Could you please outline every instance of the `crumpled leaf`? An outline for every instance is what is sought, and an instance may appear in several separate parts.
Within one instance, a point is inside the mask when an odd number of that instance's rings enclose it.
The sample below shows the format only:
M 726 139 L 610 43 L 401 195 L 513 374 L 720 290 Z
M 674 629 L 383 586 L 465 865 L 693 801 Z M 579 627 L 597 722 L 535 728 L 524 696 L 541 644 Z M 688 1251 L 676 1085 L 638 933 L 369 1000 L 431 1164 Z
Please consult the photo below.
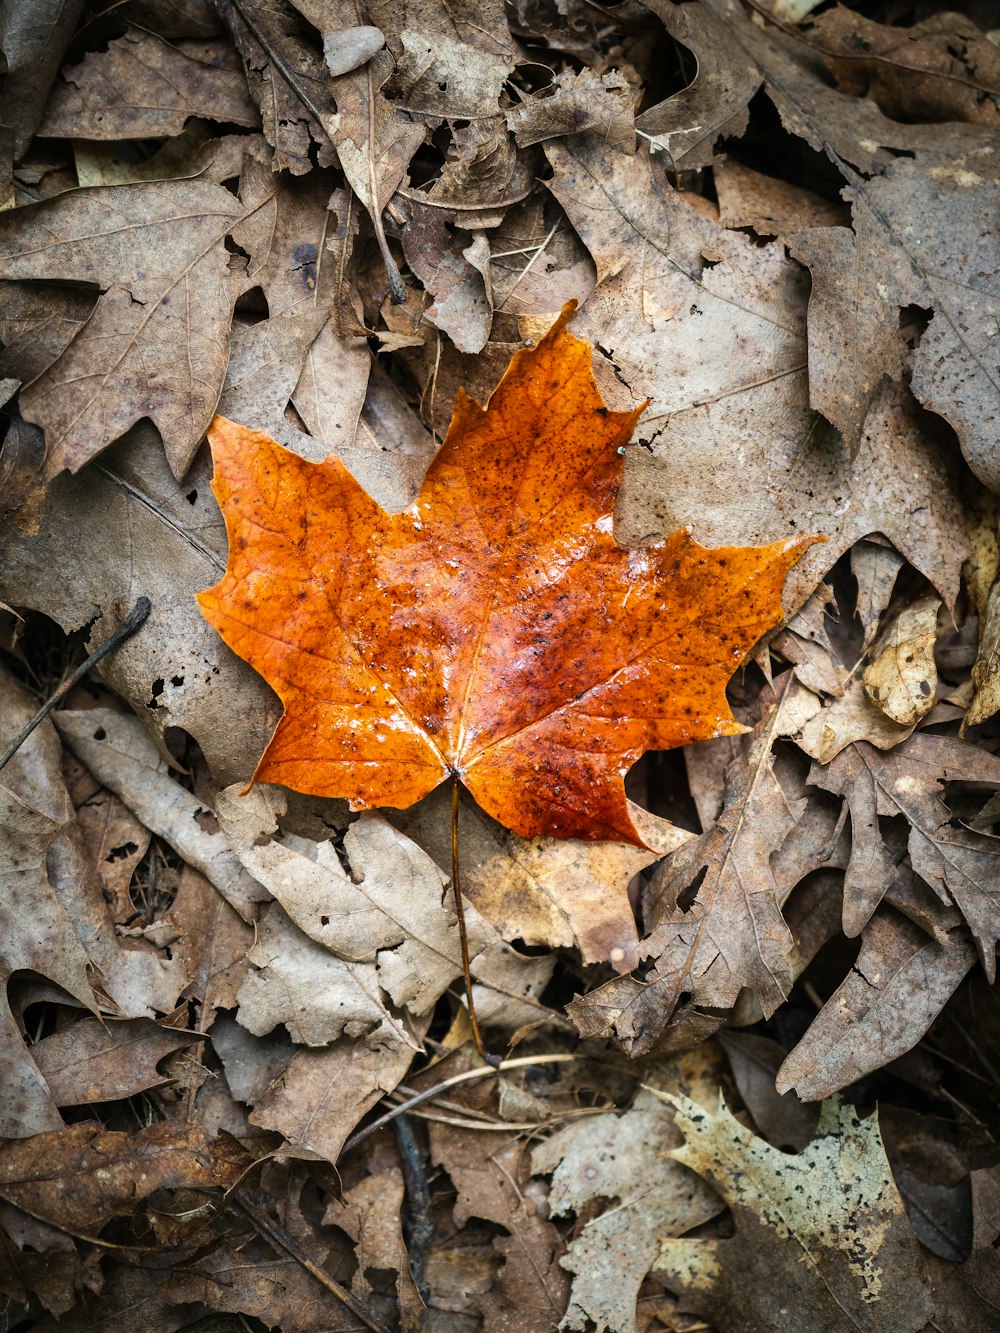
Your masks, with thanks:
M 930 1300 L 923 1281 L 919 1247 L 908 1226 L 904 1209 L 886 1159 L 875 1114 L 860 1121 L 852 1108 L 826 1102 L 814 1141 L 795 1156 L 775 1149 L 740 1124 L 724 1104 L 712 1115 L 684 1096 L 662 1095 L 676 1110 L 676 1123 L 687 1143 L 670 1154 L 718 1189 L 732 1209 L 737 1233 L 728 1240 L 663 1240 L 653 1271 L 682 1296 L 682 1307 L 733 1333 L 754 1333 L 765 1327 L 821 1327 L 833 1333 L 875 1333 L 886 1328 L 917 1333 L 930 1317 Z
M 397 0 L 373 0 L 366 8 L 372 22 L 384 33 L 397 63 L 392 88 L 399 101 L 416 117 L 474 119 L 497 112 L 502 88 L 514 68 L 514 47 L 502 0 L 409 0 L 401 5 Z
M 403 1235 L 400 1214 L 404 1199 L 404 1184 L 402 1172 L 393 1167 L 369 1175 L 346 1193 L 343 1200 L 331 1200 L 323 1217 L 323 1225 L 334 1225 L 346 1232 L 357 1245 L 358 1266 L 352 1282 L 352 1292 L 363 1305 L 367 1306 L 372 1295 L 372 1288 L 367 1275 L 372 1270 L 395 1271 L 397 1275 L 395 1282 L 402 1333 L 418 1333 L 423 1305 L 411 1275 L 410 1262 Z
M 448 437 L 433 461 L 417 501 L 401 514 L 386 515 L 335 461 L 314 468 L 260 435 L 219 419 L 213 431 L 217 489 L 230 529 L 230 566 L 223 581 L 199 597 L 203 612 L 231 646 L 274 682 L 287 710 L 254 776 L 317 794 L 346 796 L 356 808 L 412 805 L 454 772 L 488 812 L 515 832 L 642 843 L 627 810 L 621 775 L 644 750 L 734 731 L 724 685 L 751 644 L 780 618 L 779 594 L 785 575 L 813 539 L 796 537 L 759 550 L 703 549 L 685 530 L 640 550 L 622 551 L 611 535 L 610 515 L 620 476 L 619 448 L 637 417 L 604 407 L 589 371 L 590 348 L 564 331 L 570 306 L 537 348 L 517 355 L 486 410 L 460 396 Z M 667 686 L 683 672 L 682 693 Z
M 667 0 L 645 0 L 646 7 L 656 14 L 672 38 L 690 50 L 697 60 L 697 75 L 686 88 L 643 112 L 635 124 L 654 152 L 663 152 L 672 171 L 697 170 L 716 162 L 715 147 L 719 139 L 742 136 L 748 125 L 748 104 L 762 83 L 762 75 L 732 38 L 727 25 L 706 6 L 698 4 L 675 5 Z
M 822 49 L 824 60 L 842 92 L 872 99 L 886 115 L 900 121 L 966 121 L 991 126 L 1000 125 L 1000 60 L 995 43 L 969 18 L 953 11 L 940 12 L 911 25 L 881 24 L 838 4 L 813 20 L 810 35 Z
M 248 94 L 244 74 L 219 63 L 225 47 L 193 54 L 178 49 L 153 33 L 130 25 L 124 36 L 111 41 L 105 51 L 88 53 L 82 62 L 68 69 L 50 97 L 39 133 L 45 137 L 102 140 L 163 137 L 181 134 L 190 116 L 253 127 L 259 124 L 257 111 Z
M 64 351 L 21 392 L 20 403 L 24 418 L 42 427 L 46 437 L 45 476 L 52 477 L 65 468 L 76 471 L 145 416 L 156 425 L 175 476 L 183 476 L 215 410 L 228 361 L 228 334 L 232 305 L 223 240 L 242 210 L 229 191 L 204 180 L 160 181 L 76 191 L 0 216 L 0 278 L 94 283 L 102 294 L 93 312 Z

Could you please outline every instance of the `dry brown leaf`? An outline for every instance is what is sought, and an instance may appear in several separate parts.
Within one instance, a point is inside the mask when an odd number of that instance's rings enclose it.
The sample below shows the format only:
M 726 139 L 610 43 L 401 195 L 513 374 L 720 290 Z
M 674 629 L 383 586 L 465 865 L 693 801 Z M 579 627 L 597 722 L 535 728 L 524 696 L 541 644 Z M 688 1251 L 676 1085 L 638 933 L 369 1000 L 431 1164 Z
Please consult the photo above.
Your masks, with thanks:
M 654 152 L 663 152 L 671 171 L 696 170 L 715 162 L 715 146 L 721 138 L 742 136 L 748 125 L 748 104 L 762 83 L 762 74 L 732 38 L 726 22 L 715 15 L 709 7 L 695 4 L 676 5 L 665 0 L 649 0 L 647 7 L 659 17 L 670 36 L 692 52 L 697 61 L 697 73 L 691 85 L 642 113 L 635 126 Z
M 448 335 L 460 352 L 471 354 L 480 353 L 489 338 L 493 317 L 490 271 L 490 244 L 484 232 L 461 230 L 466 219 L 448 215 L 447 211 L 415 204 L 402 238 L 406 260 L 434 302 L 422 312 L 425 318 Z
M 371 20 L 384 34 L 397 64 L 392 86 L 394 94 L 414 117 L 432 118 L 475 119 L 497 112 L 503 87 L 514 68 L 515 54 L 502 0 L 407 0 L 403 5 L 394 0 L 374 0 L 366 7 Z
M 630 1109 L 622 1114 L 600 1114 L 559 1129 L 531 1153 L 535 1173 L 553 1173 L 548 1206 L 555 1217 L 570 1212 L 585 1215 L 597 1200 L 607 1201 L 603 1212 L 587 1220 L 569 1247 L 562 1265 L 575 1274 L 564 1327 L 581 1330 L 590 1319 L 598 1329 L 622 1333 L 637 1333 L 636 1300 L 640 1287 L 658 1253 L 661 1236 L 683 1233 L 715 1216 L 722 1208 L 716 1193 L 670 1160 L 669 1150 L 680 1142 L 670 1115 L 651 1090 L 641 1092 Z
M 1000 126 L 1000 56 L 995 43 L 968 17 L 948 10 L 907 26 L 880 24 L 839 4 L 817 17 L 810 26 L 809 35 L 822 50 L 825 65 L 831 70 L 841 91 L 874 101 L 886 115 L 898 121 L 965 121 L 995 127 Z
M 914 353 L 912 387 L 921 404 L 944 417 L 957 433 L 966 458 L 975 473 L 995 490 L 1000 484 L 1000 461 L 993 429 L 998 407 L 998 391 L 990 360 L 1000 306 L 998 267 L 989 239 L 1000 196 L 1000 180 L 982 161 L 942 160 L 898 161 L 869 182 L 848 173 L 854 228 L 813 231 L 793 248 L 813 272 L 814 290 L 826 294 L 822 307 L 810 312 L 810 366 L 816 369 L 812 402 L 839 425 L 835 401 L 853 402 L 859 381 L 866 397 L 874 393 L 880 375 L 899 376 L 903 348 L 899 311 L 914 305 L 933 313 Z M 853 446 L 860 437 L 863 401 L 844 435 Z M 881 276 L 873 291 L 869 276 L 876 271 Z
M 631 451 L 616 516 L 616 535 L 625 545 L 691 523 L 713 543 L 750 543 L 807 530 L 825 533 L 828 543 L 814 547 L 789 576 L 784 605 L 797 610 L 822 576 L 858 538 L 880 531 L 928 578 L 951 607 L 966 545 L 953 468 L 929 414 L 918 411 L 902 387 L 882 386 L 868 415 L 860 453 L 851 466 L 840 440 L 820 423 L 808 406 L 803 276 L 780 245 L 753 246 L 745 236 L 718 228 L 675 193 L 647 160 L 606 152 L 600 144 L 557 142 L 545 149 L 556 171 L 550 186 L 595 259 L 599 282 L 577 320 L 609 357 L 635 397 L 653 396 L 637 435 L 649 447 Z
M 159 1073 L 157 1066 L 169 1054 L 191 1044 L 192 1036 L 143 1019 L 107 1023 L 96 1018 L 83 1018 L 31 1046 L 31 1056 L 45 1080 L 56 1106 L 72 1106 L 124 1099 L 147 1089 L 158 1087 L 169 1081 L 169 1076 Z
M 557 74 L 551 86 L 526 98 L 506 112 L 507 124 L 521 148 L 553 138 L 589 132 L 595 133 L 611 147 L 629 152 L 634 151 L 636 140 L 632 90 L 626 78 L 615 70 L 599 75 L 586 66 L 580 71 L 568 69 Z
M 903 726 L 912 726 L 930 711 L 935 702 L 938 678 L 934 655 L 940 599 L 930 596 L 920 598 L 903 609 L 880 644 L 878 654 L 863 672 L 864 686 L 870 698 L 889 719 Z
M 610 983 L 573 1001 L 569 1011 L 584 1035 L 611 1035 L 633 1054 L 648 1052 L 660 1040 L 683 993 L 688 993 L 696 1006 L 722 1011 L 733 1005 L 742 986 L 751 988 L 766 1014 L 773 1013 L 790 989 L 792 937 L 783 918 L 770 859 L 788 835 L 805 806 L 804 800 L 788 800 L 773 772 L 772 745 L 781 732 L 783 703 L 789 696 L 792 679 L 789 674 L 773 688 L 763 691 L 753 732 L 736 742 L 739 753 L 726 772 L 725 805 L 714 828 L 667 856 L 646 890 L 647 935 L 640 945 L 640 956 L 653 959 L 653 965 L 641 979 L 631 977 Z
M 65 69 L 48 102 L 38 134 L 47 137 L 93 140 L 118 140 L 179 135 L 191 116 L 255 128 L 259 123 L 258 111 L 248 95 L 245 74 L 222 64 L 231 48 L 216 42 L 196 54 L 178 49 L 153 33 L 130 25 L 124 36 L 111 41 L 105 51 L 87 53 L 83 61 Z
M 203 1030 L 210 1028 L 217 1009 L 233 1009 L 247 970 L 249 951 L 253 944 L 254 930 L 201 873 L 186 864 L 182 870 L 177 892 L 163 921 L 177 934 L 170 947 L 172 956 L 177 959 L 189 978 L 185 994 L 196 999 L 199 1005 L 199 1027 Z
M 210 489 L 208 452 L 201 454 L 182 485 L 171 474 L 155 431 L 141 426 L 78 477 L 63 474 L 48 488 L 39 512 L 27 505 L 4 527 L 0 543 L 0 597 L 9 604 L 43 611 L 69 632 L 91 624 L 91 648 L 104 641 L 121 621 L 120 608 L 133 606 L 138 595 L 149 595 L 154 607 L 146 626 L 104 661 L 100 670 L 106 683 L 133 707 L 156 738 L 172 725 L 182 727 L 197 739 L 218 782 L 232 782 L 249 771 L 273 727 L 279 705 L 270 688 L 223 646 L 198 611 L 193 594 L 219 575 L 225 563 L 225 529 Z
M 526 1333 L 555 1326 L 565 1311 L 569 1281 L 559 1265 L 561 1238 L 536 1193 L 527 1187 L 529 1178 L 528 1158 L 520 1143 L 503 1141 L 484 1154 L 481 1132 L 435 1123 L 430 1132 L 432 1161 L 446 1169 L 458 1194 L 453 1213 L 456 1226 L 462 1229 L 471 1217 L 482 1218 L 503 1228 L 507 1234 L 494 1242 L 494 1249 L 505 1259 L 497 1277 L 486 1292 L 473 1294 L 473 1304 L 485 1320 L 484 1327 Z
M 411 1275 L 410 1260 L 404 1240 L 400 1217 L 405 1195 L 402 1171 L 394 1167 L 369 1175 L 346 1193 L 344 1199 L 331 1201 L 323 1217 L 323 1224 L 337 1226 L 347 1234 L 356 1245 L 357 1269 L 351 1285 L 352 1294 L 368 1308 L 373 1291 L 367 1275 L 376 1271 L 396 1272 L 395 1287 L 402 1333 L 419 1333 L 423 1305 Z
M 750 227 L 762 237 L 777 236 L 786 239 L 805 229 L 845 224 L 850 218 L 847 206 L 834 203 L 802 187 L 777 178 L 764 175 L 731 158 L 714 165 L 713 177 L 719 204 L 719 222 L 727 228 Z
M 723 1103 L 713 1115 L 688 1099 L 665 1094 L 687 1143 L 671 1155 L 713 1184 L 733 1210 L 736 1234 L 727 1240 L 664 1240 L 654 1272 L 682 1296 L 682 1309 L 697 1312 L 731 1333 L 754 1333 L 762 1327 L 822 1327 L 830 1333 L 871 1333 L 889 1327 L 902 1333 L 917 1333 L 930 1317 L 930 1299 L 923 1283 L 919 1247 L 911 1231 L 881 1143 L 876 1114 L 859 1121 L 853 1109 L 826 1102 L 814 1141 L 797 1156 L 780 1152 L 741 1125 Z
M 850 552 L 851 570 L 857 584 L 856 614 L 863 627 L 864 635 L 863 648 L 868 648 L 878 631 L 881 619 L 889 605 L 898 576 L 906 561 L 891 545 L 876 541 L 867 540 L 855 543 Z
M 43 118 L 47 99 L 67 45 L 75 30 L 84 6 L 80 0 L 40 0 L 29 8 L 5 6 L 0 17 L 0 48 L 4 56 L 4 124 L 14 129 L 9 151 L 14 161 L 19 161 L 24 155 Z
M 874 100 L 847 95 L 832 87 L 828 70 L 800 34 L 782 32 L 736 0 L 702 0 L 726 31 L 730 46 L 739 50 L 763 80 L 764 90 L 777 109 L 784 129 L 820 153 L 829 150 L 867 176 L 883 172 L 900 154 L 911 156 L 919 152 L 934 152 L 945 162 L 983 153 L 984 143 L 981 129 L 957 123 L 906 123 L 883 114 Z
M 153 1193 L 162 1189 L 197 1190 L 206 1202 L 213 1190 L 222 1190 L 236 1183 L 248 1164 L 247 1153 L 234 1138 L 211 1136 L 198 1126 L 165 1122 L 151 1124 L 131 1133 L 109 1131 L 92 1122 L 78 1123 L 5 1145 L 0 1160 L 0 1197 L 36 1218 L 47 1220 L 60 1229 L 95 1236 L 116 1216 L 133 1216 Z
M 828 766 L 813 765 L 808 782 L 846 798 L 851 811 L 852 852 L 845 879 L 845 932 L 857 935 L 892 880 L 892 857 L 876 818 L 903 815 L 909 826 L 908 847 L 914 871 L 929 884 L 944 904 L 954 903 L 970 927 L 988 977 L 995 977 L 995 946 L 1000 935 L 1000 919 L 997 908 L 1000 839 L 951 822 L 952 815 L 941 795 L 946 781 L 1000 786 L 1000 760 L 987 752 L 949 737 L 918 733 L 894 750 L 884 753 L 863 742 L 849 746 Z
M 150 830 L 166 841 L 187 864 L 204 874 L 239 914 L 249 921 L 254 915 L 254 904 L 269 900 L 269 893 L 245 871 L 220 832 L 212 830 L 211 811 L 169 775 L 169 766 L 136 717 L 105 708 L 56 714 L 57 724 L 67 744 L 95 777 L 118 796 Z
M 924 1036 L 975 961 L 975 951 L 964 930 L 957 930 L 938 941 L 892 910 L 883 908 L 864 926 L 860 953 L 849 973 L 776 1074 L 778 1092 L 795 1091 L 802 1100 L 820 1100 L 848 1086 L 910 1050 Z
M 34 731 L 4 770 L 0 783 L 4 851 L 0 974 L 4 991 L 0 1008 L 0 1072 L 6 1093 L 0 1108 L 0 1134 L 8 1138 L 24 1137 L 61 1126 L 62 1120 L 41 1075 L 25 1047 L 23 1036 L 12 1014 L 6 992 L 11 973 L 25 968 L 50 978 L 87 1008 L 97 1009 L 88 977 L 89 957 L 50 880 L 46 864 L 48 852 L 68 827 L 74 814 L 60 774 L 60 744 L 51 722 L 46 721 Z M 0 710 L 0 737 L 5 747 L 35 711 L 35 703 L 5 671 L 0 676 L 3 704 Z
M 259 786 L 243 797 L 234 788 L 219 795 L 216 810 L 226 839 L 248 873 L 275 895 L 283 910 L 269 909 L 250 959 L 262 972 L 249 974 L 240 993 L 240 1022 L 259 1034 L 285 1021 L 294 1040 L 324 1045 L 345 1029 L 352 1038 L 370 1031 L 373 1045 L 399 1039 L 417 1048 L 404 1017 L 391 1014 L 382 994 L 417 1018 L 427 1013 L 462 970 L 458 926 L 446 877 L 428 855 L 378 815 L 366 814 L 350 826 L 342 842 L 349 874 L 331 842 L 316 843 L 286 835 L 282 841 L 272 837 L 285 802 L 279 789 Z M 498 1022 L 510 1030 L 548 1017 L 538 998 L 551 976 L 554 959 L 520 957 L 473 908 L 466 916 L 477 1006 L 482 1023 Z
M 335 1164 L 348 1137 L 365 1114 L 397 1086 L 405 1076 L 414 1056 L 411 1046 L 397 1042 L 374 1048 L 368 1041 L 341 1040 L 327 1047 L 298 1050 L 265 1094 L 257 1100 L 249 1119 L 255 1126 L 279 1133 L 296 1155 L 315 1155 Z
M 620 973 L 637 967 L 638 935 L 627 889 L 635 874 L 688 840 L 692 835 L 630 804 L 631 815 L 642 833 L 646 849 L 613 842 L 592 843 L 543 837 L 527 841 L 505 829 L 469 803 L 462 803 L 459 814 L 463 893 L 505 939 L 554 948 L 577 947 L 585 963 L 608 962 Z M 396 816 L 394 821 L 446 870 L 450 867 L 450 831 L 447 793 L 441 793 Z
M 78 469 L 145 416 L 156 425 L 175 476 L 184 475 L 216 407 L 228 359 L 228 334 L 232 304 L 223 239 L 242 211 L 231 194 L 208 181 L 161 181 L 68 192 L 49 201 L 0 216 L 0 278 L 94 283 L 102 293 L 93 313 L 64 352 L 21 392 L 21 413 L 46 431 L 46 476 Z
M 318 48 L 306 38 L 300 19 L 286 0 L 240 0 L 239 5 L 226 5 L 221 11 L 245 67 L 250 93 L 260 110 L 264 136 L 275 151 L 275 169 L 302 176 L 314 168 L 313 151 L 319 166 L 329 166 L 336 160 L 330 137 L 336 114 L 327 71 Z

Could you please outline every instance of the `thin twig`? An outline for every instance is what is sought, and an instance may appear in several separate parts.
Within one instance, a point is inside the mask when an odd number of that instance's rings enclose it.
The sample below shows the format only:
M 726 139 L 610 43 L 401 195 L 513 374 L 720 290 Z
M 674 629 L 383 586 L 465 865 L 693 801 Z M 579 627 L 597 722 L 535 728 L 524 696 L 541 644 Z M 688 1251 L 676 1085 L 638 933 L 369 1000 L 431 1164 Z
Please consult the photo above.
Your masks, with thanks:
M 473 989 L 467 930 L 460 884 L 458 824 L 459 792 L 458 778 L 452 776 L 451 827 L 452 883 L 460 936 L 462 959 L 468 1010 L 474 1041 L 479 1055 L 493 1068 L 499 1067 L 499 1058 L 490 1054 L 485 1050 L 480 1031 L 474 1002 Z
M 424 1154 L 406 1114 L 398 1116 L 393 1124 L 401 1159 L 406 1194 L 405 1223 L 407 1243 L 413 1279 L 422 1300 L 427 1304 L 428 1294 L 426 1271 L 435 1228 L 429 1187 L 426 1175 Z
M 298 1244 L 276 1223 L 269 1218 L 263 1209 L 241 1189 L 231 1200 L 248 1218 L 261 1235 L 265 1237 L 272 1245 L 286 1252 L 316 1280 L 347 1307 L 372 1333 L 389 1333 L 384 1327 L 374 1321 L 354 1295 L 340 1284 L 304 1254 Z
M 453 1076 L 410 1098 L 356 1132 L 347 1139 L 343 1147 L 343 1152 L 348 1151 L 403 1113 L 451 1088 L 483 1077 L 492 1076 L 514 1069 L 560 1063 L 575 1063 L 586 1057 L 568 1053 L 551 1053 L 528 1057 L 517 1057 L 500 1061 L 497 1065 L 480 1066 Z
M 0 757 L 0 769 L 4 768 L 20 747 L 48 714 L 90 670 L 111 651 L 140 628 L 150 614 L 151 604 L 148 598 L 141 596 L 128 616 L 99 647 L 89 654 L 59 687 L 10 744 Z

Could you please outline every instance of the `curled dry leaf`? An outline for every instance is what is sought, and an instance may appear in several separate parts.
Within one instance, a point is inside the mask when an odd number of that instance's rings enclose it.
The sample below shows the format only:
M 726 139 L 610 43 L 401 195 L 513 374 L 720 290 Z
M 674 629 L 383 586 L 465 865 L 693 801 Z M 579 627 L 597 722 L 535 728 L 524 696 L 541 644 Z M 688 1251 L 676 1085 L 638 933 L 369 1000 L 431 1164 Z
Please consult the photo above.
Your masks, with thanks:
M 934 706 L 937 687 L 937 673 L 934 654 L 940 598 L 924 597 L 904 609 L 892 625 L 875 658 L 865 669 L 863 679 L 867 695 L 888 718 L 902 726 L 912 726 Z
M 411 805 L 454 774 L 488 812 L 525 838 L 541 834 L 642 843 L 626 806 L 622 775 L 644 750 L 738 730 L 725 698 L 725 683 L 750 646 L 781 617 L 780 591 L 788 570 L 814 540 L 796 536 L 759 549 L 705 549 L 684 530 L 639 550 L 622 550 L 611 535 L 611 514 L 621 475 L 621 449 L 638 415 L 606 409 L 590 374 L 590 347 L 565 332 L 570 306 L 536 348 L 517 354 L 486 409 L 460 394 L 450 429 L 415 502 L 399 515 L 382 512 L 337 461 L 311 466 L 260 434 L 219 419 L 213 429 L 216 487 L 230 530 L 230 563 L 224 580 L 199 597 L 203 612 L 230 645 L 276 685 L 286 712 L 254 776 L 317 794 L 346 796 L 356 808 Z

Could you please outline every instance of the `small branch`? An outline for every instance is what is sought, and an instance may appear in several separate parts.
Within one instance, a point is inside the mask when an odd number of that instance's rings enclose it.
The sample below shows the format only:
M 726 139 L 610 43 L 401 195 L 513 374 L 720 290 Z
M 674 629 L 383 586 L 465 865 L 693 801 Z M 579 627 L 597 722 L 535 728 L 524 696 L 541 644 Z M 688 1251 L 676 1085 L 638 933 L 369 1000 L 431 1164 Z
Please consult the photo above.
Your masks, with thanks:
M 373 1333 L 389 1333 L 382 1326 L 374 1321 L 354 1295 L 340 1284 L 302 1252 L 301 1248 L 285 1230 L 269 1218 L 264 1210 L 242 1189 L 233 1195 L 232 1201 L 248 1218 L 259 1233 L 267 1239 L 274 1247 L 284 1251 L 298 1263 L 318 1282 L 340 1301 Z
M 141 627 L 150 614 L 151 606 L 149 599 L 143 596 L 139 598 L 130 614 L 113 632 L 109 638 L 85 658 L 67 679 L 59 687 L 10 744 L 0 757 L 0 769 L 4 768 L 24 742 L 49 713 L 89 671 L 111 651 Z
M 520 1068 L 561 1063 L 575 1063 L 585 1058 L 571 1053 L 552 1053 L 529 1057 L 518 1057 L 500 1061 L 495 1065 L 480 1066 L 456 1075 L 408 1099 L 349 1137 L 343 1145 L 343 1153 L 351 1149 L 381 1128 L 418 1105 L 438 1096 L 444 1091 L 467 1082 Z
M 435 1227 L 432 1212 L 431 1197 L 426 1175 L 424 1156 L 408 1117 L 404 1114 L 394 1119 L 393 1126 L 400 1154 L 406 1194 L 406 1234 L 413 1279 L 422 1300 L 427 1304 L 428 1296 L 426 1270 Z

